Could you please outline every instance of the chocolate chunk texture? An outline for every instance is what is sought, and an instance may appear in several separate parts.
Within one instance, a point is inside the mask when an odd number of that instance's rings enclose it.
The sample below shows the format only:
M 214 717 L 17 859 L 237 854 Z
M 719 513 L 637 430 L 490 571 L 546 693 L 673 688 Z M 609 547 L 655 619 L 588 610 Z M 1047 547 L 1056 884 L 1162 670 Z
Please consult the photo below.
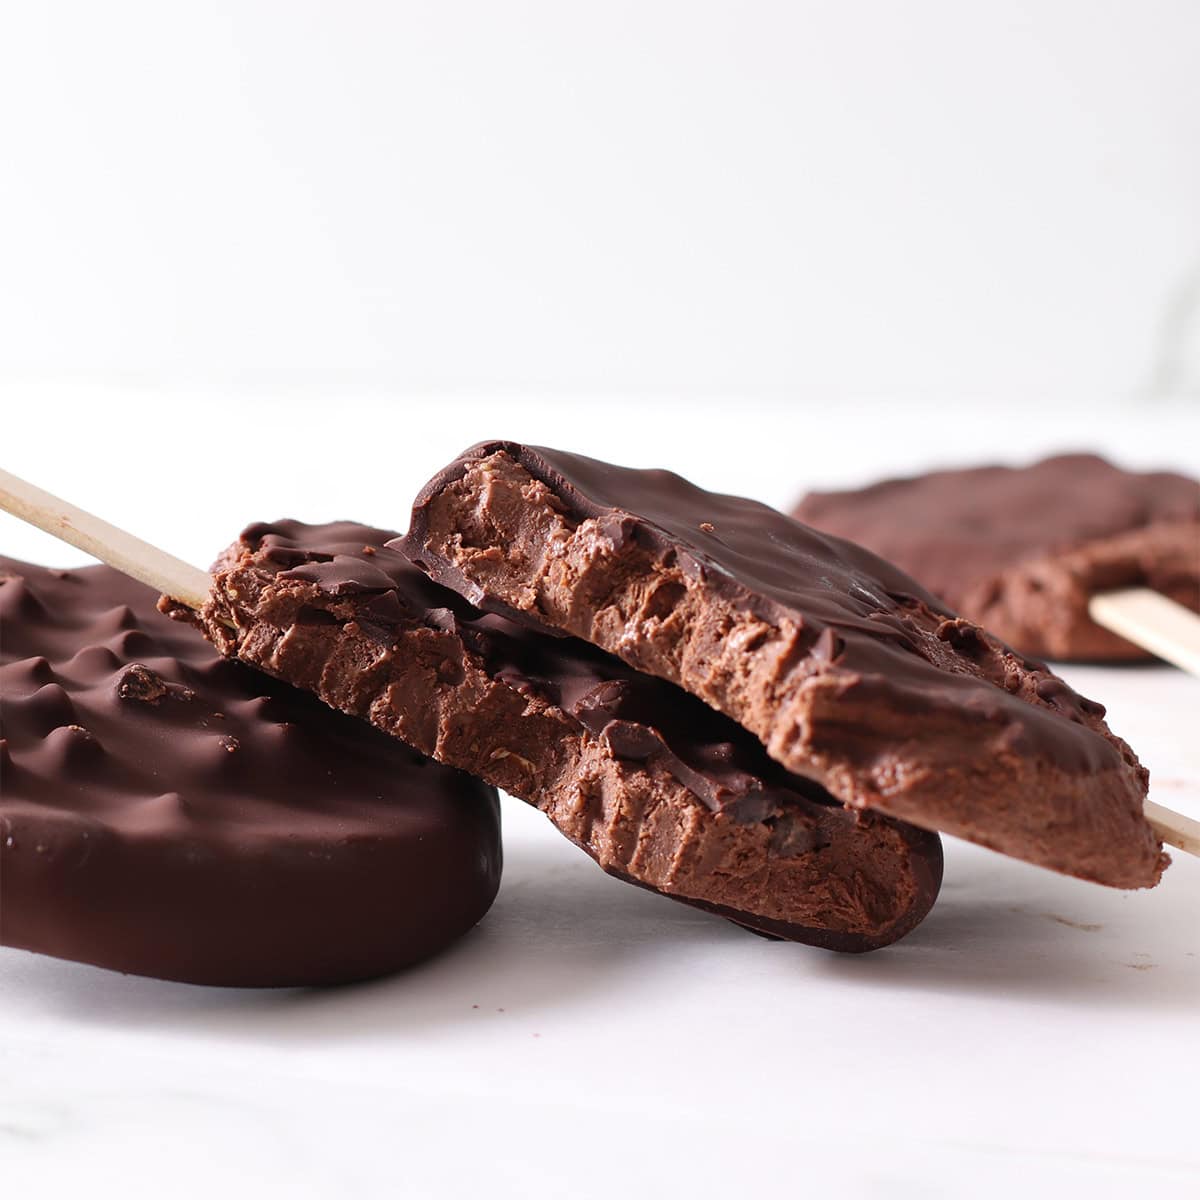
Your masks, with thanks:
M 348 523 L 313 526 L 283 521 L 251 526 L 215 565 L 211 599 L 200 614 L 163 602 L 172 614 L 199 624 L 222 651 L 294 684 L 450 765 L 462 768 L 541 808 L 561 831 L 614 875 L 766 933 L 843 951 L 869 950 L 896 941 L 927 914 L 941 882 L 941 848 L 936 836 L 882 817 L 848 812 L 815 783 L 794 776 L 769 758 L 753 736 L 669 683 L 646 676 L 579 640 L 549 636 L 498 616 L 484 614 L 426 577 L 386 544 L 395 533 Z
M 996 466 L 934 472 L 912 478 L 888 480 L 855 491 L 809 493 L 794 511 L 799 520 L 859 543 L 888 558 L 920 580 L 944 602 L 1028 654 L 1068 660 L 1136 661 L 1150 658 L 1145 650 L 1091 621 L 1087 603 L 1097 592 L 1147 586 L 1200 613 L 1200 482 L 1169 472 L 1128 472 L 1094 455 L 1075 454 L 1052 457 L 1022 469 Z
M 428 956 L 463 935 L 486 913 L 498 889 L 501 862 L 498 796 L 488 785 L 431 761 L 290 687 L 217 655 L 199 635 L 156 612 L 157 593 L 104 566 L 61 572 L 0 558 L 0 943 L 140 975 L 211 985 L 264 986 L 332 984 L 384 975 Z
M 426 485 L 415 503 L 409 535 L 394 544 L 435 579 L 483 607 L 587 640 L 642 671 L 673 681 L 757 735 L 773 758 L 798 775 L 813 779 L 848 806 L 884 812 L 925 828 L 942 830 L 1043 866 L 1117 887 L 1153 886 L 1169 860 L 1141 812 L 1148 776 L 1129 747 L 1106 728 L 1102 707 L 1079 696 L 1039 662 L 1025 659 L 984 629 L 956 615 L 906 574 L 865 549 L 808 527 L 751 500 L 706 492 L 669 472 L 624 469 L 573 454 L 509 442 L 486 442 L 469 450 Z

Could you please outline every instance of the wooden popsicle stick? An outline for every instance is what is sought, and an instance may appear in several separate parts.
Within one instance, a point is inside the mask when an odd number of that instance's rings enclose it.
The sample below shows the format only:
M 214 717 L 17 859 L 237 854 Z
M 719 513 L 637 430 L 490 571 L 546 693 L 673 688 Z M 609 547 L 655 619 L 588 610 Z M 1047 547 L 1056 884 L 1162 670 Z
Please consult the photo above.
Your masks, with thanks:
M 210 577 L 207 573 L 111 524 L 5 471 L 0 470 L 0 508 L 57 537 L 143 583 L 194 609 L 202 608 L 209 593 Z
M 211 576 L 143 540 L 7 472 L 0 470 L 0 508 L 59 538 L 194 609 L 200 609 L 208 597 Z M 1160 840 L 1192 854 L 1200 855 L 1200 823 L 1148 800 L 1144 812 Z
M 1144 588 L 1133 588 L 1097 594 L 1089 601 L 1089 614 L 1096 623 L 1190 673 L 1200 676 L 1200 616 L 1158 592 Z
M 1157 804 L 1148 799 L 1144 803 L 1144 814 L 1149 824 L 1161 841 L 1174 847 L 1200 857 L 1200 822 Z

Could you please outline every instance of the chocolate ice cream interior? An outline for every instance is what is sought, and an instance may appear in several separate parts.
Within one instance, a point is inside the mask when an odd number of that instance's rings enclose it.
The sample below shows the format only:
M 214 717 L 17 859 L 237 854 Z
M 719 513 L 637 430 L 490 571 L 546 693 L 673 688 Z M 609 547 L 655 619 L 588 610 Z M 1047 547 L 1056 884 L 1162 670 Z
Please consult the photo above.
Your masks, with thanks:
M 1081 697 L 1039 662 L 1023 658 L 985 630 L 955 614 L 904 572 L 857 545 L 817 531 L 751 500 L 706 492 L 670 472 L 627 469 L 547 448 L 498 441 L 478 444 L 433 478 L 416 500 L 409 534 L 394 544 L 435 579 L 495 613 L 590 641 L 641 670 L 674 682 L 755 733 L 773 757 L 796 774 L 814 779 L 845 804 L 885 812 L 927 828 L 944 830 L 1041 865 L 1116 887 L 1152 886 L 1168 861 L 1141 811 L 1148 778 L 1130 748 L 1106 728 L 1103 707 Z
M 498 889 L 501 861 L 498 797 L 485 783 L 430 760 L 285 684 L 222 658 L 196 633 L 156 612 L 157 593 L 105 566 L 60 571 L 0 558 L 0 941 L 11 946 L 133 973 L 203 984 L 266 986 L 340 983 L 389 973 L 436 952 L 469 930 L 487 911 Z
M 561 830 L 613 874 L 765 933 L 840 950 L 863 951 L 890 943 L 914 927 L 931 907 L 941 879 L 941 854 L 937 836 L 882 817 L 849 812 L 813 781 L 797 778 L 768 757 L 755 737 L 668 682 L 649 677 L 577 639 L 554 637 L 476 609 L 426 577 L 386 544 L 395 534 L 348 523 L 314 526 L 282 521 L 249 527 L 215 566 L 211 600 L 199 614 L 164 601 L 174 615 L 200 624 L 222 651 L 307 690 L 448 764 L 467 770 L 540 807 Z
M 918 578 L 943 601 L 1028 654 L 1066 659 L 1121 661 L 1147 659 L 1146 651 L 1091 621 L 1087 601 L 1100 591 L 1146 586 L 1200 612 L 1200 482 L 1175 473 L 1126 471 L 1092 454 L 1055 456 L 1022 468 L 995 466 L 936 471 L 910 478 L 890 479 L 856 490 L 809 493 L 794 511 L 797 519 L 870 548 Z

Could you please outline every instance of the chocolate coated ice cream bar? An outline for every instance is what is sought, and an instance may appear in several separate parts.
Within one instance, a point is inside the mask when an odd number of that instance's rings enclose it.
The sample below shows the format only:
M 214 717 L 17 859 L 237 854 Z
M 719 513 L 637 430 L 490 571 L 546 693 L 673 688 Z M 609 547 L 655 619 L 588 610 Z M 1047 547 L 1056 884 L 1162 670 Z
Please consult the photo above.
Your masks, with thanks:
M 498 440 L 474 446 L 432 479 L 416 500 L 409 535 L 395 544 L 438 581 L 485 609 L 592 642 L 639 670 L 673 682 L 754 733 L 776 761 L 855 809 L 886 813 L 927 829 L 945 831 L 1046 867 L 1118 887 L 1153 886 L 1168 860 L 1142 812 L 1148 778 L 1131 749 L 1105 725 L 1103 706 L 1082 698 L 1039 662 L 1026 659 L 982 627 L 957 615 L 908 575 L 870 552 L 749 500 L 706 492 L 671 472 L 627 469 L 561 451 Z
M 487 784 L 434 762 L 302 693 L 218 655 L 199 635 L 155 612 L 157 593 L 104 565 L 61 572 L 0 557 L 0 943 L 130 973 L 211 985 L 268 986 L 341 983 L 389 973 L 436 952 L 469 930 L 487 911 L 498 889 L 501 863 L 498 797 Z

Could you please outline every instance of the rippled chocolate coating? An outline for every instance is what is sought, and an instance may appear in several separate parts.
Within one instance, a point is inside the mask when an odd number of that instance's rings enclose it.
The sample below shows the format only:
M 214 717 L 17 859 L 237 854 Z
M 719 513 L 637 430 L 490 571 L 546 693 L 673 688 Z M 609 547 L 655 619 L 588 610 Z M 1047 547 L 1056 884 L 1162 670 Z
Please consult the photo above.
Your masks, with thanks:
M 498 798 L 490 786 L 431 761 L 296 690 L 216 655 L 200 636 L 156 612 L 156 593 L 103 565 L 62 572 L 0 558 L 0 939 L 4 944 L 133 973 L 196 983 L 253 986 L 330 984 L 385 974 L 428 956 L 462 935 L 485 914 L 498 888 L 501 861 Z
M 361 716 L 441 760 L 471 771 L 543 809 L 561 830 L 612 873 L 764 932 L 841 950 L 864 950 L 887 944 L 911 929 L 929 910 L 941 879 L 941 853 L 936 837 L 889 821 L 849 814 L 815 783 L 793 776 L 767 756 L 755 737 L 669 683 L 642 674 L 577 639 L 554 638 L 475 608 L 429 580 L 386 544 L 394 533 L 347 523 L 314 526 L 282 521 L 249 527 L 214 568 L 213 597 L 200 615 L 165 602 L 177 616 L 198 621 L 221 650 L 319 695 L 329 704 Z
M 860 546 L 820 532 L 752 500 L 706 492 L 671 472 L 627 469 L 561 451 L 495 440 L 470 449 L 424 487 L 414 506 L 409 534 L 395 544 L 434 578 L 487 609 L 587 639 L 638 668 L 678 683 L 757 734 L 773 757 L 795 772 L 815 778 L 846 804 L 879 809 L 1069 873 L 1119 886 L 1151 886 L 1167 861 L 1141 812 L 1147 777 L 1130 750 L 1103 724 L 1103 708 L 951 611 L 905 573 Z
M 1071 454 L 1049 458 L 1024 468 L 993 466 L 931 472 L 917 477 L 887 480 L 853 491 L 809 493 L 794 511 L 799 520 L 859 543 L 897 563 L 958 611 L 1031 654 L 1091 660 L 1146 659 L 1145 651 L 1091 622 L 1086 602 L 1099 591 L 1128 587 L 1150 587 L 1200 612 L 1200 482 L 1171 472 L 1130 473 L 1092 454 Z

